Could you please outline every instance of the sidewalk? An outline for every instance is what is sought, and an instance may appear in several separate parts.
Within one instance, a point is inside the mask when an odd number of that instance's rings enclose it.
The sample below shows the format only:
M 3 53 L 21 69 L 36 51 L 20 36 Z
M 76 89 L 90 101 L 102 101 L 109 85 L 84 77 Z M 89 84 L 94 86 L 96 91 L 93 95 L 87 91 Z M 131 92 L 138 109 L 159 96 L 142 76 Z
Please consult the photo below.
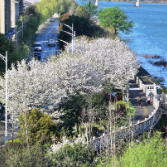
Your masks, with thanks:
M 134 80 L 130 80 L 129 84 L 130 86 L 130 88 L 134 88 L 133 90 L 129 90 L 129 93 L 132 105 L 133 105 L 136 111 L 135 115 L 134 116 L 134 123 L 136 123 L 138 121 L 143 121 L 144 119 L 149 117 L 149 116 L 153 111 L 155 109 L 152 104 L 148 104 L 146 100 L 147 98 L 143 92 L 143 91 L 139 89 L 138 85 L 136 84 Z M 141 95 L 142 101 L 142 107 L 138 106 L 138 100 L 137 100 Z

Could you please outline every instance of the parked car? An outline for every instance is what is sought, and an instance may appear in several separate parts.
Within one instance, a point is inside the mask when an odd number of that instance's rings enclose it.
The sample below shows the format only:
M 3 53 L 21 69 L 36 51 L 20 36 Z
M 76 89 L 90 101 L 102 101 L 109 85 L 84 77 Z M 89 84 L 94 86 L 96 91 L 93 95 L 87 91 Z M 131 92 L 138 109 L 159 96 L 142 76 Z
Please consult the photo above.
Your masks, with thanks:
M 37 60 L 41 60 L 41 53 L 37 53 L 39 52 L 35 53 L 34 52 L 33 57 Z
M 48 46 L 55 46 L 55 40 L 53 39 L 49 39 L 48 44 Z
M 42 51 L 42 46 L 40 42 L 35 42 L 34 51 Z

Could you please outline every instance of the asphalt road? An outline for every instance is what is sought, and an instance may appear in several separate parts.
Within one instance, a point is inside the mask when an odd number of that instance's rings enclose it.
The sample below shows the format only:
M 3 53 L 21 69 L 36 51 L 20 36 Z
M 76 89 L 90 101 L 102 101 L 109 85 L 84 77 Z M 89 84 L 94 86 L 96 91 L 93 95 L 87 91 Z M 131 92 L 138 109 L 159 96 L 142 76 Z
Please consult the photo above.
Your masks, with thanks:
M 48 57 L 46 56 L 55 55 L 56 55 L 57 51 L 59 51 L 59 49 L 57 45 L 57 41 L 56 39 L 58 38 L 59 34 L 58 29 L 59 25 L 58 18 L 54 18 L 54 21 L 53 22 L 49 22 L 46 27 L 45 27 L 36 34 L 35 38 L 35 42 L 40 42 L 42 45 L 42 52 L 38 52 L 41 53 L 41 59 L 44 59 Z M 48 46 L 48 41 L 49 39 L 53 39 L 56 40 L 56 46 Z M 37 52 L 39 51 L 34 51 Z
M 42 52 L 38 52 L 41 53 L 41 59 L 44 59 L 51 55 L 56 55 L 57 51 L 59 51 L 59 49 L 56 41 L 56 46 L 48 46 L 48 41 L 49 39 L 53 39 L 56 40 L 58 38 L 59 34 L 58 29 L 59 25 L 58 18 L 54 18 L 54 20 L 53 22 L 49 22 L 45 27 L 36 34 L 35 38 L 35 42 L 41 42 L 42 46 Z M 4 111 L 3 111 L 0 116 L 0 145 L 4 145 L 5 141 L 5 127 L 4 118 L 5 114 Z M 11 140 L 12 138 L 12 125 L 10 124 L 8 124 L 8 140 Z M 14 132 L 14 138 L 16 138 L 16 136 L 18 129 L 15 129 Z M 36 50 L 35 52 L 37 52 Z

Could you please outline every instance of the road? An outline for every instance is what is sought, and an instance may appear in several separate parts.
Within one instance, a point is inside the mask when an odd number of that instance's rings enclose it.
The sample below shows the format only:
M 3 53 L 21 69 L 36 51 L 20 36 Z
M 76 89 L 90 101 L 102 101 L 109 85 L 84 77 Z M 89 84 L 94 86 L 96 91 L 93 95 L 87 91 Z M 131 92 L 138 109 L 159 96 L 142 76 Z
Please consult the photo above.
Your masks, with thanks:
M 56 46 L 48 46 L 48 40 L 50 39 L 54 39 L 58 38 L 59 35 L 58 28 L 59 25 L 58 18 L 54 18 L 54 20 L 53 22 L 49 22 L 45 27 L 36 34 L 35 38 L 35 42 L 41 42 L 42 46 L 42 52 L 40 52 L 41 54 L 41 59 L 47 58 L 47 56 L 54 55 L 56 55 L 56 53 L 59 49 L 56 41 Z M 5 131 L 4 114 L 5 116 L 4 110 L 0 116 L 0 145 L 4 145 L 5 139 Z M 8 123 L 8 140 L 11 140 L 12 138 L 12 128 L 11 124 Z M 16 138 L 16 134 L 18 130 L 19 129 L 15 129 L 14 132 L 14 138 Z
M 54 18 L 54 21 L 53 22 L 49 22 L 49 24 L 37 33 L 35 37 L 35 42 L 41 42 L 42 46 L 42 52 L 40 52 L 41 54 L 41 59 L 44 59 L 48 57 L 46 56 L 55 55 L 56 55 L 56 53 L 59 49 L 57 45 L 57 41 L 56 44 L 56 46 L 48 46 L 48 41 L 49 39 L 53 39 L 56 40 L 58 38 L 59 34 L 58 29 L 59 25 L 58 18 Z M 35 52 L 37 52 L 36 50 Z

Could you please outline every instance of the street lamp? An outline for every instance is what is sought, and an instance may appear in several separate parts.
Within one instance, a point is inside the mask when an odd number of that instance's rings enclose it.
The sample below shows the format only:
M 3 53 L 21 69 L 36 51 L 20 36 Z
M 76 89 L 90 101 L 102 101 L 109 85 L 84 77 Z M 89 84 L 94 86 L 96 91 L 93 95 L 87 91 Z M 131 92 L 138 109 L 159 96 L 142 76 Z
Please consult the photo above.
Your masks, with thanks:
M 72 33 L 66 32 L 68 31 L 60 30 L 60 31 L 64 32 L 72 36 L 72 53 L 73 55 L 74 45 L 74 41 L 75 43 L 75 47 L 76 47 L 76 39 L 75 41 L 76 38 L 76 33 L 73 29 L 73 23 L 71 28 L 69 25 L 68 25 L 64 23 L 60 23 L 63 25 L 64 25 L 70 29 L 71 29 Z M 76 48 L 75 48 L 75 49 L 76 49 Z
M 6 101 L 5 114 L 5 144 L 7 141 L 7 101 L 8 97 L 7 90 L 8 89 L 7 84 L 8 76 L 7 69 L 7 65 L 8 61 L 6 60 L 8 60 L 7 51 L 6 52 L 6 57 L 1 54 L 0 55 L 1 59 L 2 58 L 6 64 Z

